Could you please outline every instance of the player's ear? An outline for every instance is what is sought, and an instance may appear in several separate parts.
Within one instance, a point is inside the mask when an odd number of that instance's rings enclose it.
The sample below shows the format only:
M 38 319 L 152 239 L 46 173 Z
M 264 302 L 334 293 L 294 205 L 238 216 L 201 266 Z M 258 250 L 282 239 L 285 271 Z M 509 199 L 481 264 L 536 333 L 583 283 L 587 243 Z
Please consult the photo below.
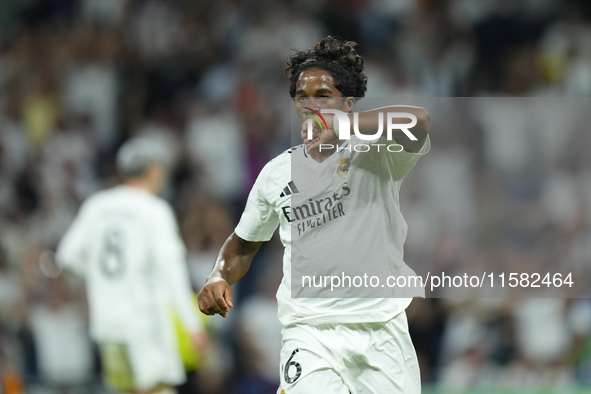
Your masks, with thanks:
M 354 97 L 349 96 L 344 99 L 343 107 L 343 111 L 346 112 L 350 112 L 352 111 L 354 107 L 356 102 Z

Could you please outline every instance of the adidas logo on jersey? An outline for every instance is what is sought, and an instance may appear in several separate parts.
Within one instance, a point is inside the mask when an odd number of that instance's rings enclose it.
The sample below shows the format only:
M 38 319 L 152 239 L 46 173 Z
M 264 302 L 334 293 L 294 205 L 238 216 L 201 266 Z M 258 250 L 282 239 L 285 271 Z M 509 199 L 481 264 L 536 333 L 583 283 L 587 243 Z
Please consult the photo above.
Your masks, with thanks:
M 300 192 L 299 191 L 293 181 L 290 181 L 287 186 L 283 189 L 283 191 L 280 195 L 280 197 L 283 197 L 288 196 L 292 194 L 296 194 Z

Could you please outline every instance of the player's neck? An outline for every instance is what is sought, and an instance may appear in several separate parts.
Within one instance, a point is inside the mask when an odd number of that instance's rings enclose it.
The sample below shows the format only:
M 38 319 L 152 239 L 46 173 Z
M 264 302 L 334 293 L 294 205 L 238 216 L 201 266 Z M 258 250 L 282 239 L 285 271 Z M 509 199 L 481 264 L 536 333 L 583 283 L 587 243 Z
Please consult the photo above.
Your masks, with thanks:
M 146 182 L 140 179 L 129 179 L 124 182 L 124 185 L 133 188 L 142 190 L 152 194 L 156 194 L 153 190 L 153 188 Z

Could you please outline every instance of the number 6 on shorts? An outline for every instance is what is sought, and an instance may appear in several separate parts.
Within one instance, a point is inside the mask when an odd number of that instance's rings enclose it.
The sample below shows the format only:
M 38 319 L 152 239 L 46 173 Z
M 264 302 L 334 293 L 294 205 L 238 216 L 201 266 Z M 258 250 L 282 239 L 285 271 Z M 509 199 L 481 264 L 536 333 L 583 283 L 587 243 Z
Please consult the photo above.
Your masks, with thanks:
M 299 349 L 295 349 L 287 361 L 284 367 L 284 371 L 283 375 L 285 380 L 287 384 L 292 384 L 301 376 L 302 370 L 301 366 L 298 362 L 294 361 L 292 361 L 293 357 L 299 352 Z M 296 372 L 294 376 L 290 378 L 290 367 L 293 367 L 291 366 L 295 366 L 296 370 Z

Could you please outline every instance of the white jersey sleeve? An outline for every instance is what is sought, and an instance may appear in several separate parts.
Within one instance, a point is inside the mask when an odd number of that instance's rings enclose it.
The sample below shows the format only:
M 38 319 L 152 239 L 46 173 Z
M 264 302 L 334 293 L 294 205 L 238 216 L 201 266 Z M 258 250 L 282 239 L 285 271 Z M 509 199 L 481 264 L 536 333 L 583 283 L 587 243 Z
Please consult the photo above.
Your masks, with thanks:
M 415 153 L 403 151 L 390 153 L 385 149 L 383 155 L 388 165 L 394 181 L 399 181 L 403 179 L 416 164 L 419 159 L 424 155 L 429 152 L 431 145 L 429 135 L 427 135 L 426 139 L 421 149 Z
M 386 164 L 394 182 L 403 180 L 421 157 L 430 151 L 431 143 L 428 134 L 424 143 L 419 152 L 398 151 L 399 145 L 393 150 L 389 150 L 388 146 L 396 143 L 396 140 L 388 141 L 385 136 L 374 140 L 362 140 L 355 136 L 351 136 L 351 146 L 373 144 L 373 148 L 369 151 L 373 160 L 379 161 Z M 379 145 L 379 149 L 375 149 Z
M 279 217 L 273 206 L 265 195 L 268 189 L 267 178 L 272 161 L 263 168 L 249 194 L 245 209 L 237 226 L 235 232 L 239 237 L 247 241 L 254 242 L 260 242 L 270 240 L 280 222 Z
M 164 282 L 175 310 L 178 314 L 185 328 L 192 332 L 203 331 L 202 321 L 198 318 L 195 306 L 193 300 L 193 295 L 186 266 L 185 267 L 186 255 L 186 250 L 183 242 L 180 236 L 178 227 L 173 212 L 169 206 L 162 204 L 163 208 L 155 218 L 157 221 L 154 226 L 152 243 L 157 275 L 162 278 Z

